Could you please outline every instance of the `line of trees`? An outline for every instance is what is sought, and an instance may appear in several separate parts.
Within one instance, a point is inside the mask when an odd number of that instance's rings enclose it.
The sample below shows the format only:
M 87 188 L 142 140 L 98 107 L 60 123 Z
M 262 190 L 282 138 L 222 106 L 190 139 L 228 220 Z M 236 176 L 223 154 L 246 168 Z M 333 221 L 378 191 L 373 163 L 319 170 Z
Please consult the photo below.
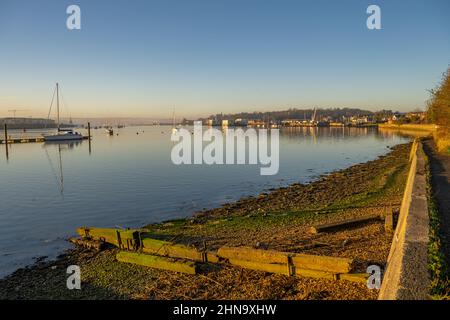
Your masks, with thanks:
M 439 125 L 439 129 L 436 135 L 436 141 L 439 151 L 448 150 L 450 153 L 450 68 L 443 74 L 441 82 L 435 89 L 430 90 L 431 96 L 430 100 L 428 102 L 428 111 L 427 113 L 430 121 Z
M 209 119 L 216 119 L 220 121 L 224 119 L 231 120 L 239 118 L 251 120 L 260 120 L 269 119 L 273 121 L 279 121 L 289 119 L 311 119 L 314 112 L 314 108 L 302 109 L 292 108 L 290 109 L 281 111 L 261 112 L 245 112 L 233 114 L 221 114 L 211 115 Z M 319 108 L 317 111 L 317 117 L 330 117 L 334 119 L 340 120 L 344 117 L 348 118 L 352 116 L 373 116 L 376 120 L 391 116 L 395 113 L 391 110 L 383 110 L 375 112 L 354 108 Z M 202 118 L 198 120 L 206 120 Z

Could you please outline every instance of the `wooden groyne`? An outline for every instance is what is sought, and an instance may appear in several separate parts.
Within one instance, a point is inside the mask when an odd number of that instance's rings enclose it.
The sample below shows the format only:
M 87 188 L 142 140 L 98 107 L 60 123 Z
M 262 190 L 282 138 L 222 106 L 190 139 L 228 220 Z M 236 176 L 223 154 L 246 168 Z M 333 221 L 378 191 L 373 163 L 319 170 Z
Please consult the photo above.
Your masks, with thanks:
M 191 274 L 198 273 L 198 263 L 213 263 L 228 264 L 236 267 L 291 276 L 317 278 L 333 280 L 343 280 L 357 282 L 366 282 L 368 275 L 363 273 L 352 273 L 354 266 L 354 259 L 268 250 L 256 249 L 248 247 L 232 247 L 224 246 L 215 251 L 209 250 L 206 245 L 201 249 L 152 238 L 151 234 L 144 230 L 135 229 L 127 230 L 82 227 L 76 230 L 81 239 L 71 240 L 76 244 L 91 248 L 100 248 L 99 243 L 107 243 L 122 250 L 116 255 L 116 259 L 121 262 L 131 263 L 149 267 Z M 91 240 L 95 245 L 90 245 Z

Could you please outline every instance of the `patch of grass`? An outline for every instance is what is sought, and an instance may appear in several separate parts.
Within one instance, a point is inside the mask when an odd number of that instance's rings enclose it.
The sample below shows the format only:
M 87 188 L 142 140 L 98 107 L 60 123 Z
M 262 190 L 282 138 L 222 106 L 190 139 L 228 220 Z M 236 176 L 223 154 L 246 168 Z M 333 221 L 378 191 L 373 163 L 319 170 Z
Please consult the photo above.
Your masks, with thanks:
M 344 200 L 334 204 L 327 209 L 329 210 L 342 210 L 369 206 L 378 203 L 381 199 L 385 199 L 391 195 L 402 191 L 406 183 L 406 179 L 408 167 L 408 164 L 401 164 L 385 172 L 374 178 L 374 188 L 365 193 L 358 194 L 347 198 Z
M 304 211 L 272 212 L 262 215 L 256 215 L 240 216 L 219 220 L 212 221 L 206 225 L 206 229 L 212 233 L 213 233 L 222 229 L 237 230 L 259 230 L 271 228 L 275 225 L 281 226 L 290 224 L 294 222 L 299 222 L 313 219 L 317 212 L 306 210 Z
M 427 188 L 428 204 L 430 224 L 429 233 L 429 237 L 430 239 L 428 247 L 428 263 L 431 279 L 430 294 L 432 299 L 445 300 L 450 299 L 450 287 L 448 271 L 448 266 L 446 265 L 440 230 L 441 226 L 440 216 L 433 196 L 433 192 L 431 184 L 431 178 L 429 168 L 429 162 L 427 157 L 425 156 L 428 175 L 427 178 Z

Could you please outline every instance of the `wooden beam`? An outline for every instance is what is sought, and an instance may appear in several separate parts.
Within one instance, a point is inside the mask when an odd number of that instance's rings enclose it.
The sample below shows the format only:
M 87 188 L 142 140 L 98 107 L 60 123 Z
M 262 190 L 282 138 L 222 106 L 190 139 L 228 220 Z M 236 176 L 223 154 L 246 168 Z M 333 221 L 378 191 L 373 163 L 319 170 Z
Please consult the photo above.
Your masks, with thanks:
M 384 226 L 385 232 L 390 233 L 392 233 L 394 230 L 394 218 L 393 213 L 394 212 L 390 211 L 386 214 L 385 219 Z
M 130 229 L 122 230 L 124 229 L 101 228 L 82 227 L 77 229 L 77 233 L 83 238 L 100 241 L 106 242 L 114 245 L 122 249 L 133 250 L 137 250 L 138 247 L 140 247 L 140 238 L 139 234 L 143 234 L 141 230 L 135 229 Z
M 124 251 L 120 251 L 116 256 L 117 260 L 121 262 L 130 263 L 144 266 L 154 268 L 166 270 L 183 273 L 192 274 L 197 274 L 197 268 L 195 263 L 191 261 L 187 261 L 179 260 L 153 255 L 143 254 Z
M 353 260 L 346 258 L 324 256 L 293 253 L 256 249 L 245 247 L 220 247 L 217 254 L 221 258 L 231 260 L 248 261 L 271 264 L 291 264 L 298 269 L 315 270 L 336 273 L 348 273 L 352 268 Z
M 213 263 L 218 263 L 220 260 L 220 258 L 216 252 L 206 252 L 206 262 Z
M 179 244 L 173 244 L 169 242 L 148 237 L 148 234 L 144 233 L 139 234 L 140 230 L 134 229 L 125 230 L 104 228 L 84 228 L 77 228 L 77 233 L 83 238 L 87 238 L 91 240 L 104 241 L 126 250 L 137 250 L 138 246 L 144 253 L 155 254 L 171 257 L 188 259 L 196 261 L 204 261 L 208 258 L 206 254 L 194 248 Z M 212 252 L 209 255 L 212 263 L 218 260 Z
M 312 278 L 317 278 L 333 280 L 337 280 L 337 274 L 334 273 L 316 270 L 303 269 L 299 268 L 290 269 L 288 264 L 268 263 L 253 261 L 231 259 L 227 261 L 232 265 L 253 270 L 286 275 L 289 276 L 296 276 Z
M 107 242 L 116 246 L 118 246 L 119 245 L 117 237 L 117 231 L 120 229 L 98 228 L 92 228 L 82 227 L 77 229 L 77 233 L 83 238 L 87 238 L 89 239 Z
M 379 220 L 380 221 L 385 218 L 377 214 L 373 215 L 371 215 L 363 217 L 345 220 L 333 223 L 327 224 L 317 225 L 310 228 L 311 233 L 316 234 L 322 232 L 332 232 L 341 229 L 349 228 L 354 227 L 359 224 L 375 220 Z
M 145 238 L 141 240 L 143 245 L 142 250 L 143 252 L 165 256 L 188 259 L 196 261 L 204 261 L 205 259 L 204 254 L 196 249 L 184 245 L 178 244 L 171 244 L 168 242 L 149 238 Z
M 231 265 L 237 266 L 248 269 L 262 271 L 272 273 L 282 274 L 286 275 L 290 275 L 290 270 L 289 272 L 288 263 L 284 264 L 268 263 L 253 261 L 234 259 L 230 259 L 228 260 Z
M 339 280 L 344 280 L 358 283 L 362 283 L 367 284 L 367 280 L 369 276 L 369 274 L 363 273 L 359 273 L 351 274 L 353 273 L 350 273 L 346 274 L 339 274 Z
M 349 273 L 352 269 L 353 261 L 352 259 L 336 257 L 314 255 L 302 254 L 294 254 L 291 258 L 293 265 L 298 269 L 316 270 L 335 273 Z
M 288 263 L 289 253 L 282 252 L 270 250 L 255 249 L 247 247 L 228 247 L 226 246 L 219 248 L 217 255 L 222 258 L 229 259 L 248 261 L 255 261 L 267 263 L 273 263 L 286 264 Z
M 299 268 L 295 268 L 295 274 L 296 276 L 312 278 L 318 278 L 332 280 L 337 280 L 337 274 L 329 272 L 324 271 L 314 270 Z

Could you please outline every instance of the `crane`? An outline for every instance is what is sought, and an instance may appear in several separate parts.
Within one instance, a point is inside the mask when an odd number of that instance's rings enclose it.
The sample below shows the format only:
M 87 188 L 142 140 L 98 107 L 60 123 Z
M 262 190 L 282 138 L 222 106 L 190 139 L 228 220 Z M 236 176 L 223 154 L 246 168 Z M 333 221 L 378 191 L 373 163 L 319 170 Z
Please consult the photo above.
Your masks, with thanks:
M 29 111 L 30 110 L 20 109 L 11 109 L 13 110 L 8 110 L 8 112 L 12 112 L 13 114 L 14 120 L 16 117 L 16 113 L 19 112 Z

